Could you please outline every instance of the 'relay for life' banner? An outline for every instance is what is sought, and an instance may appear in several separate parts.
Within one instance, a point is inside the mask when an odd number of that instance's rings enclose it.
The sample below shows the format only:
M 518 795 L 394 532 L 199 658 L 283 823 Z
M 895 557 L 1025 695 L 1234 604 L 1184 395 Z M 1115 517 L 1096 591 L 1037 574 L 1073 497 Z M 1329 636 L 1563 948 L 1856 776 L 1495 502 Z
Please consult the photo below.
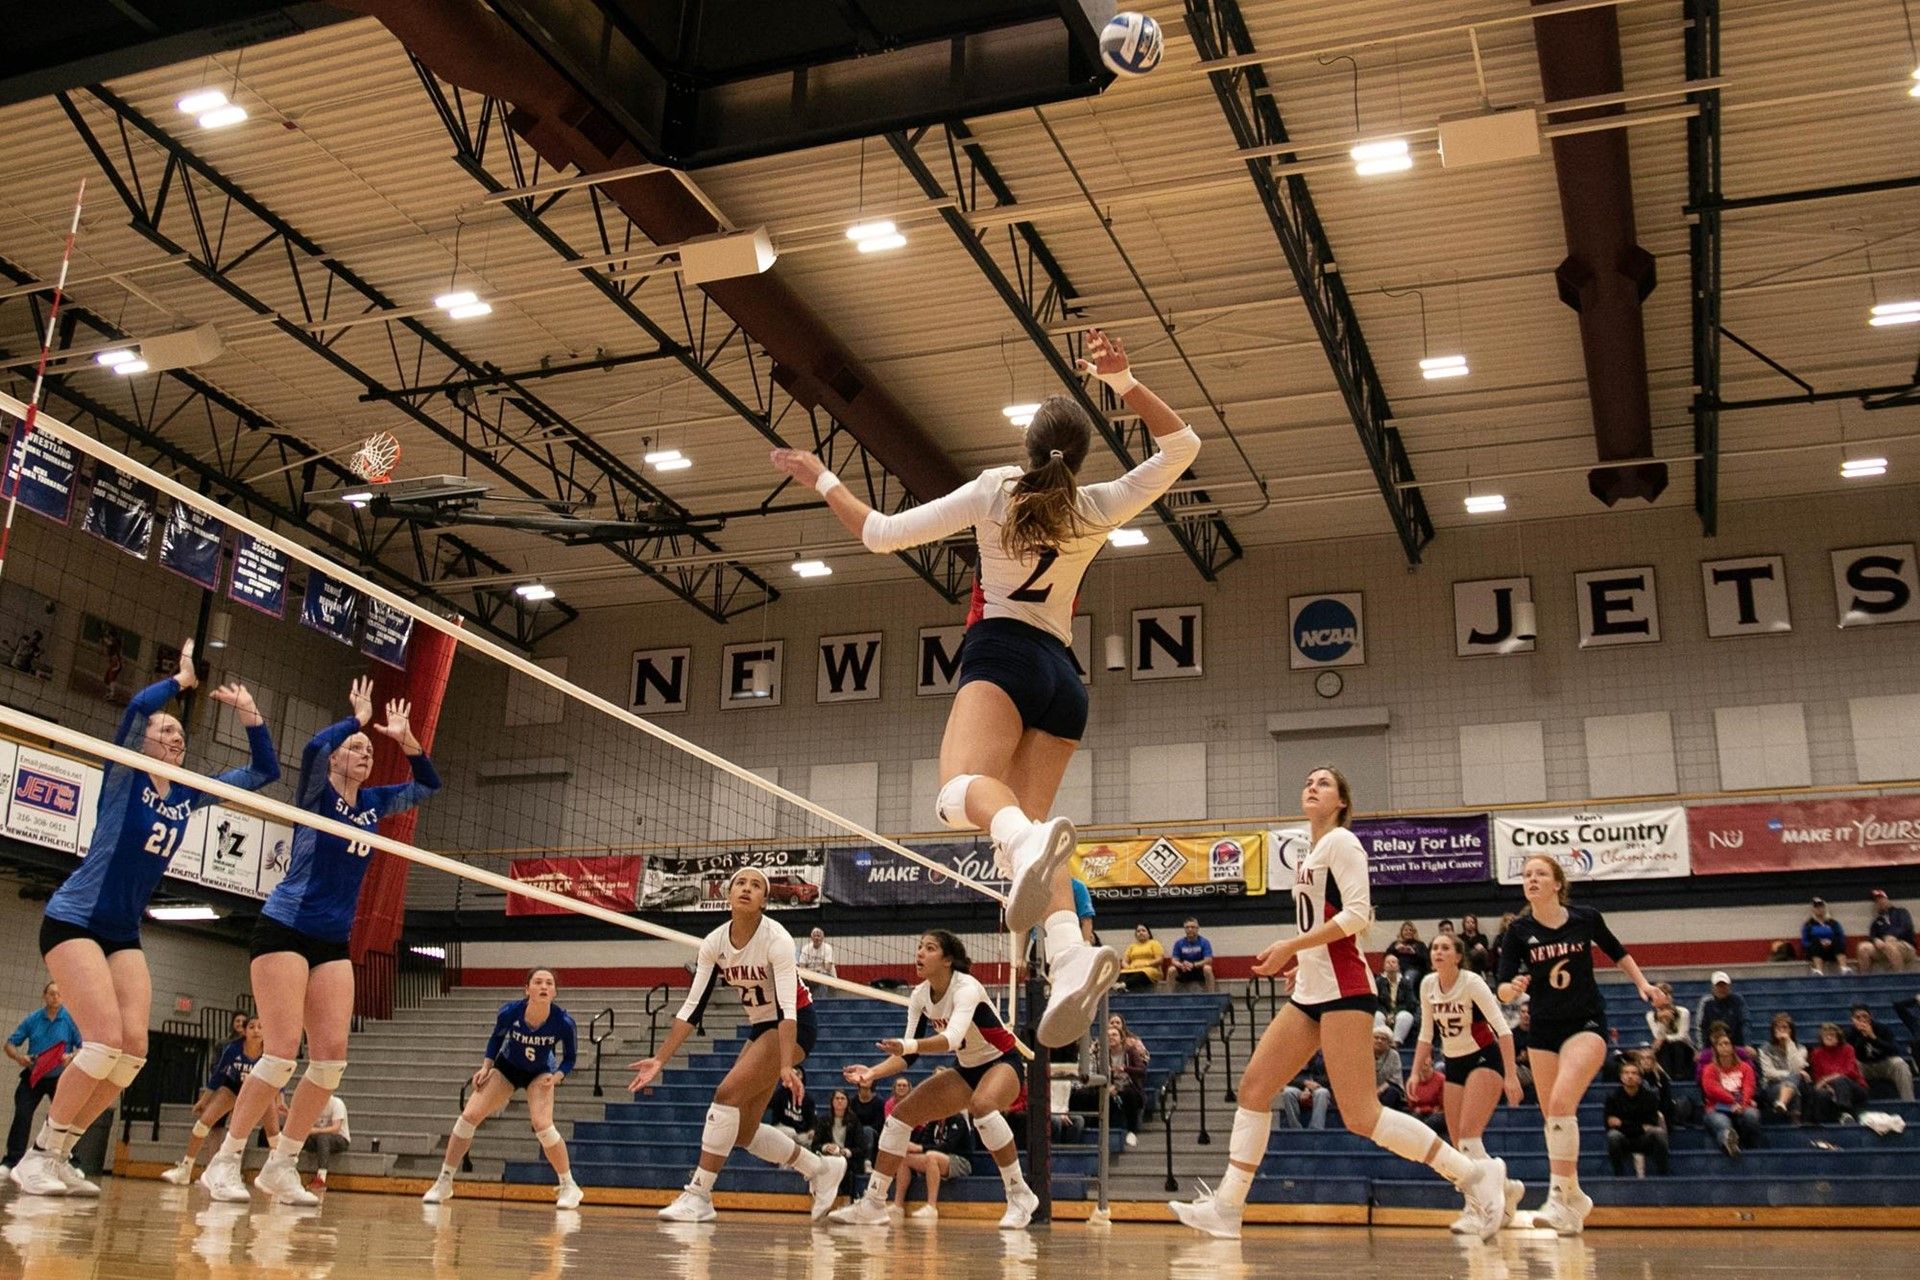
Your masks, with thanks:
M 1357 819 L 1350 828 L 1367 852 L 1369 880 L 1374 886 L 1474 882 L 1486 881 L 1490 875 L 1490 834 L 1487 814 L 1420 817 Z M 1295 869 L 1310 851 L 1309 830 L 1303 826 L 1270 830 L 1268 882 L 1278 888 L 1292 883 Z
M 1072 871 L 1097 899 L 1163 899 L 1187 897 L 1260 895 L 1266 893 L 1267 832 L 1254 831 L 1195 837 L 1162 837 L 1108 841 L 1083 841 L 1077 846 Z
M 1920 796 L 1903 795 L 1800 801 L 1696 806 L 1689 810 L 1693 873 L 1707 875 L 1875 866 L 1920 862 Z
M 643 859 L 637 856 L 563 857 L 515 859 L 508 870 L 511 879 L 623 913 L 636 910 Z M 517 894 L 508 895 L 505 914 L 511 916 L 571 914 L 564 909 Z
M 1677 807 L 1629 812 L 1555 814 L 1545 813 L 1493 818 L 1497 877 L 1501 884 L 1518 884 L 1527 858 L 1542 853 L 1556 857 L 1572 880 L 1669 878 L 1689 875 L 1691 866 L 1687 810 Z

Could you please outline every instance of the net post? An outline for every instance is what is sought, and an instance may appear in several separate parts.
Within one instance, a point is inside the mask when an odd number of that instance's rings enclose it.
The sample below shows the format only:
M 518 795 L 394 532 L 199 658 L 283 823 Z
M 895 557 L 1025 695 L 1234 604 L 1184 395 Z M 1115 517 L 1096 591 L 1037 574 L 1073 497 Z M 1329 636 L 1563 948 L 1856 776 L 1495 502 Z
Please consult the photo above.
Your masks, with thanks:
M 1040 1202 L 1031 1219 L 1035 1222 L 1052 1222 L 1051 1145 L 1051 1056 L 1038 1037 L 1038 1014 L 1045 1006 L 1045 984 L 1040 974 L 1038 937 L 1030 935 L 1027 945 L 1027 976 L 1025 986 L 1025 1010 L 1021 1022 L 1023 1038 L 1034 1047 L 1034 1055 L 1027 1065 L 1029 1182 Z

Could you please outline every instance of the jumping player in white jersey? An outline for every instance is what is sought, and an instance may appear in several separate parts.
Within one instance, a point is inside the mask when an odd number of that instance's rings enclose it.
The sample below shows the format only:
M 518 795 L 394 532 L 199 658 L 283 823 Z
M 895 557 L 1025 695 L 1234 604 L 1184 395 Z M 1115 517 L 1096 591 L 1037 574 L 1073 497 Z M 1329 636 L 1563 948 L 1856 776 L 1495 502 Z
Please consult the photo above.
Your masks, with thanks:
M 1006 924 L 1016 934 L 1044 924 L 1053 994 L 1037 1030 L 1042 1043 L 1053 1048 L 1078 1041 L 1121 965 L 1116 952 L 1084 942 L 1074 908 L 1069 870 L 1076 835 L 1068 819 L 1048 816 L 1087 721 L 1088 697 L 1070 654 L 1073 606 L 1083 575 L 1109 534 L 1160 498 L 1187 469 L 1200 449 L 1199 437 L 1162 400 L 1132 378 L 1122 344 L 1093 329 L 1080 367 L 1110 387 L 1151 431 L 1159 451 L 1117 480 L 1088 486 L 1075 483 L 1092 437 L 1092 423 L 1072 398 L 1053 396 L 1041 405 L 1026 432 L 1027 467 L 996 467 L 945 496 L 892 516 L 872 510 L 811 454 L 783 449 L 772 452 L 773 465 L 821 492 L 837 519 L 872 552 L 886 554 L 943 539 L 971 526 L 976 537 L 986 616 L 968 630 L 961 649 L 959 685 L 942 741 L 937 815 L 948 828 L 989 831 L 1010 884 Z
M 777 1085 L 784 1084 L 796 1103 L 804 1097 L 804 1080 L 796 1068 L 811 1052 L 818 1031 L 809 990 L 798 976 L 795 944 L 788 929 L 763 915 L 769 890 L 768 876 L 758 867 L 742 867 L 726 886 L 731 918 L 703 939 L 690 992 L 672 1025 L 666 1043 L 656 1056 L 629 1064 L 635 1073 L 628 1090 L 635 1093 L 653 1083 L 692 1033 L 719 979 L 738 990 L 751 1031 L 734 1065 L 718 1087 L 704 1123 L 699 1161 L 681 1195 L 657 1214 L 667 1221 L 704 1222 L 716 1217 L 711 1192 L 731 1150 L 738 1144 L 766 1162 L 793 1169 L 806 1179 L 812 1198 L 812 1216 L 817 1219 L 831 1208 L 846 1170 L 845 1157 L 816 1155 L 783 1131 L 760 1123 Z
M 887 1224 L 887 1197 L 915 1128 L 966 1111 L 1002 1177 L 1008 1204 L 999 1226 L 1016 1231 L 1027 1226 L 1040 1203 L 1022 1175 L 1012 1131 L 1002 1113 L 1020 1094 L 1020 1070 L 1014 1037 L 1001 1020 L 983 985 L 969 974 L 970 960 L 960 939 L 944 929 L 934 929 L 921 937 L 915 956 L 916 973 L 922 980 L 911 994 L 904 1038 L 879 1041 L 878 1048 L 890 1055 L 874 1067 L 848 1066 L 843 1073 L 848 1082 L 864 1087 L 900 1073 L 924 1053 L 954 1053 L 956 1064 L 936 1071 L 895 1106 L 878 1139 L 878 1153 L 865 1195 L 831 1214 L 833 1221 L 852 1224 Z
M 1500 1159 L 1467 1157 L 1410 1114 L 1382 1108 L 1376 1090 L 1371 1036 L 1378 999 L 1360 942 L 1374 919 L 1365 849 L 1349 829 L 1352 805 L 1349 783 L 1337 770 L 1322 767 L 1307 775 L 1301 805 L 1310 825 L 1311 851 L 1296 870 L 1292 896 L 1300 934 L 1271 944 L 1258 955 L 1253 972 L 1265 977 L 1294 970 L 1290 1001 L 1270 1023 L 1241 1078 L 1226 1171 L 1217 1191 L 1170 1207 L 1182 1222 L 1219 1238 L 1238 1238 L 1246 1199 L 1267 1147 L 1274 1096 L 1321 1051 L 1336 1104 L 1347 1129 L 1406 1159 L 1428 1165 L 1464 1193 L 1477 1235 L 1490 1240 L 1505 1218 L 1505 1165 Z
M 1478 1158 L 1487 1156 L 1483 1135 L 1503 1090 L 1510 1106 L 1520 1105 L 1522 1092 L 1511 1030 L 1491 990 L 1478 974 L 1461 969 L 1461 945 L 1453 934 L 1441 933 L 1430 946 L 1433 970 L 1422 978 L 1420 989 L 1421 1024 L 1414 1059 L 1415 1075 L 1431 1057 L 1437 1028 L 1445 1063 L 1444 1112 L 1449 1138 L 1467 1155 Z M 1503 1222 L 1510 1222 L 1525 1188 L 1518 1180 L 1506 1181 Z M 1455 1233 L 1469 1233 L 1477 1228 L 1471 1213 L 1464 1213 L 1451 1225 Z
M 1526 994 L 1530 1002 L 1529 1061 L 1543 1118 L 1552 1184 L 1546 1204 L 1535 1215 L 1534 1223 L 1568 1236 L 1580 1234 L 1593 1201 L 1579 1188 L 1577 1107 L 1606 1059 L 1608 1023 L 1605 1003 L 1594 976 L 1592 950 L 1602 949 L 1635 984 L 1643 1000 L 1651 1002 L 1654 991 L 1633 959 L 1594 908 L 1570 905 L 1566 871 L 1556 858 L 1539 853 L 1525 860 L 1521 884 L 1529 907 L 1506 931 L 1497 970 L 1499 997 L 1507 1004 Z

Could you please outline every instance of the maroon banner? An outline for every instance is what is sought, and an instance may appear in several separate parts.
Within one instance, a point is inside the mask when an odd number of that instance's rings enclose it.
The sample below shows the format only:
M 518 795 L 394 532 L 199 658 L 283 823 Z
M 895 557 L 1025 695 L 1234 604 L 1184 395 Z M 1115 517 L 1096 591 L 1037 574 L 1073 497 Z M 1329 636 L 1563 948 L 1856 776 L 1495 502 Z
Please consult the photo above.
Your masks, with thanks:
M 1809 870 L 1920 863 L 1920 796 L 1905 795 L 1768 803 L 1689 806 L 1688 811 L 1693 875 Z
M 637 856 L 522 858 L 511 863 L 509 875 L 514 880 L 623 913 L 636 910 L 643 858 Z M 506 910 L 508 916 L 568 914 L 564 909 L 517 894 L 508 895 Z

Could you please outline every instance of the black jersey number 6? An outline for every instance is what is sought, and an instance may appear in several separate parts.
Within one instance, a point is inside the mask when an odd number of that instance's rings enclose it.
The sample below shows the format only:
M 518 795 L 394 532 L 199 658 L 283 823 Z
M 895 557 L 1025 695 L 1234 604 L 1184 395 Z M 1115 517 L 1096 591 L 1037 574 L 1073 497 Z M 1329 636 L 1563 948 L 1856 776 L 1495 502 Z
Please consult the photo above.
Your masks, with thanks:
M 1040 552 L 1034 570 L 1022 584 L 1009 595 L 1008 600 L 1026 603 L 1043 603 L 1048 599 L 1053 589 L 1052 583 L 1043 588 L 1036 588 L 1034 584 L 1050 570 L 1058 558 L 1058 550 L 1050 548 Z

